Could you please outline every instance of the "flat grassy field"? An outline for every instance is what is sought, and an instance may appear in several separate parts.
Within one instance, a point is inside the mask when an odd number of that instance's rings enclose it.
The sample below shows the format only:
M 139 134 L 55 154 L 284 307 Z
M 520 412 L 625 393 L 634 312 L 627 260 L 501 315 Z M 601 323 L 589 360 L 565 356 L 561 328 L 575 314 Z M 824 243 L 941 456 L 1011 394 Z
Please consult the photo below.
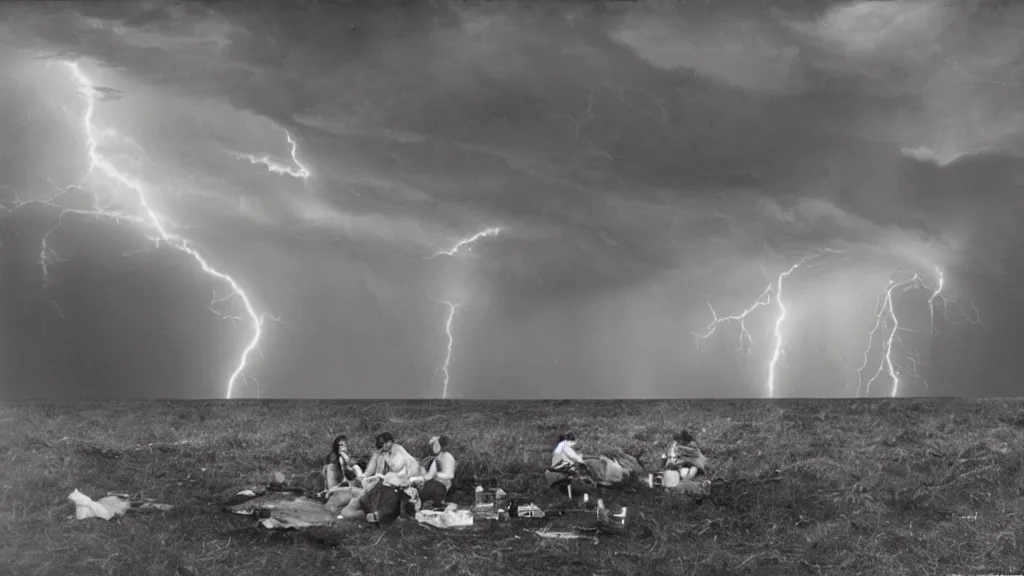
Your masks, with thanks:
M 3 404 L 0 411 L 0 573 L 25 574 L 450 574 L 827 575 L 1024 574 L 1024 400 L 925 400 L 590 402 L 157 402 L 50 405 Z M 509 492 L 533 495 L 542 506 L 551 500 L 541 477 L 556 436 L 567 428 L 578 433 L 584 453 L 617 447 L 635 454 L 646 447 L 641 462 L 652 466 L 671 434 L 684 427 L 695 432 L 709 460 L 712 475 L 726 479 L 700 506 L 684 496 L 649 490 L 604 494 L 614 507 L 629 506 L 632 527 L 626 535 L 566 541 L 544 539 L 524 530 L 523 521 L 445 532 L 403 519 L 386 528 L 357 525 L 273 533 L 257 527 L 255 519 L 224 513 L 219 506 L 234 493 L 279 471 L 309 489 L 334 433 L 348 433 L 355 454 L 366 454 L 375 433 L 388 430 L 417 456 L 423 455 L 429 435 L 450 434 L 465 484 L 455 499 L 472 502 L 470 477 L 495 480 Z M 170 512 L 133 512 L 114 520 L 74 520 L 67 496 L 75 488 L 96 499 L 114 490 L 176 505 Z M 575 522 L 567 516 L 550 520 L 557 525 Z

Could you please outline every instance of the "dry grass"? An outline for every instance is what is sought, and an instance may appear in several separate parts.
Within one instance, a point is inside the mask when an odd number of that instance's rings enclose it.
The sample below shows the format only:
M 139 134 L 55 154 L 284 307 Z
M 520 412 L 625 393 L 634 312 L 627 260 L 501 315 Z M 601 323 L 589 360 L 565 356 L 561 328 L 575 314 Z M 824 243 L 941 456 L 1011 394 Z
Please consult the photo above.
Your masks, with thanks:
M 31 574 L 518 574 L 863 574 L 1024 573 L 1024 402 L 1013 400 L 862 400 L 852 401 L 443 403 L 239 402 L 169 402 L 74 405 L 3 405 L 0 413 L 0 573 Z M 566 542 L 542 540 L 516 524 L 447 533 L 404 521 L 387 528 L 356 527 L 280 533 L 258 530 L 251 519 L 222 513 L 218 506 L 232 493 L 280 469 L 307 486 L 334 433 L 348 432 L 357 453 L 366 453 L 373 433 L 387 429 L 417 454 L 432 433 L 451 434 L 462 474 L 495 479 L 512 491 L 548 498 L 541 476 L 553 438 L 563 429 L 575 429 L 589 447 L 648 450 L 642 460 L 649 465 L 670 433 L 684 426 L 696 432 L 707 451 L 714 475 L 727 479 L 703 505 L 664 493 L 607 493 L 614 505 L 628 504 L 635 520 L 630 534 Z M 113 491 L 134 493 L 177 505 L 169 513 L 131 514 L 111 522 L 71 520 L 67 494 L 75 488 L 95 497 Z

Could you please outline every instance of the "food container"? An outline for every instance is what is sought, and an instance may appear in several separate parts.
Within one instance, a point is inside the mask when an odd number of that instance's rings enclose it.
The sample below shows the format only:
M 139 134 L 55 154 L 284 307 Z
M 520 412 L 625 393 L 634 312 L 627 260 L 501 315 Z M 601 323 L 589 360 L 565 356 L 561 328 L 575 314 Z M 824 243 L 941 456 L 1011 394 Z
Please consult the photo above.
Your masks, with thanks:
M 476 487 L 475 494 L 475 503 L 474 507 L 479 510 L 493 510 L 495 506 L 495 493 L 492 491 L 484 490 L 481 485 Z

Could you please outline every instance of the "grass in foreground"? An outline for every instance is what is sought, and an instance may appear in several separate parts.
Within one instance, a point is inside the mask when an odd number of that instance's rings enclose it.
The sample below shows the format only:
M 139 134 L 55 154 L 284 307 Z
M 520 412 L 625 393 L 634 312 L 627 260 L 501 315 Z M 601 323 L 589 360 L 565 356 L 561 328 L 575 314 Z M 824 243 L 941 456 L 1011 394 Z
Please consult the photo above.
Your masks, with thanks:
M 809 401 L 633 402 L 359 402 L 167 402 L 72 405 L 8 404 L 0 407 L 0 571 L 18 574 L 496 574 L 839 574 L 1024 574 L 1024 401 L 982 400 Z M 220 512 L 220 504 L 233 493 L 279 470 L 310 489 L 333 434 L 347 432 L 358 455 L 368 452 L 373 434 L 387 429 L 418 456 L 430 434 L 451 434 L 461 475 L 497 479 L 508 491 L 546 497 L 542 476 L 554 438 L 567 428 L 578 432 L 585 449 L 620 448 L 633 453 L 646 447 L 642 462 L 651 467 L 670 434 L 684 426 L 696 433 L 710 461 L 711 473 L 731 482 L 703 505 L 664 492 L 606 493 L 606 500 L 630 507 L 633 524 L 630 534 L 598 540 L 549 541 L 524 531 L 516 523 L 464 532 L 440 531 L 408 521 L 389 526 L 272 534 L 256 528 L 253 519 Z M 115 521 L 75 520 L 66 497 L 75 487 L 96 498 L 110 491 L 133 493 L 177 505 L 168 513 L 132 513 Z

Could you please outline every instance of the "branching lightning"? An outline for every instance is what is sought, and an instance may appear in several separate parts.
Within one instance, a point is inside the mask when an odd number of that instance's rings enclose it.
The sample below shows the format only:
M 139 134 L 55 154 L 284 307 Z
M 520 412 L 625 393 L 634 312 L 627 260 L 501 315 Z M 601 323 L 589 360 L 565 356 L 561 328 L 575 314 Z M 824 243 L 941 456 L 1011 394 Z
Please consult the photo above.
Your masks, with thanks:
M 448 340 L 447 350 L 444 362 L 441 369 L 443 380 L 442 399 L 446 399 L 450 380 L 450 372 L 451 362 L 454 345 L 454 335 L 452 329 L 453 322 L 458 309 L 463 303 L 450 301 L 439 302 L 446 305 L 449 310 L 445 326 L 446 333 Z M 502 232 L 501 227 L 489 227 L 477 233 L 459 240 L 448 250 L 439 251 L 429 258 L 433 258 L 445 255 L 454 257 L 463 247 L 470 252 L 474 243 L 486 238 L 496 236 Z
M 707 339 L 723 324 L 736 323 L 739 328 L 739 345 L 736 351 L 742 353 L 748 353 L 755 342 L 745 323 L 747 318 L 756 310 L 771 303 L 771 295 L 774 287 L 770 283 L 752 305 L 738 314 L 729 316 L 719 317 L 711 303 L 707 302 L 708 307 L 712 314 L 713 319 L 704 333 L 693 333 L 699 342 Z
M 821 255 L 819 254 L 805 257 L 777 276 L 774 281 L 770 282 L 757 299 L 746 309 L 739 314 L 723 317 L 719 317 L 709 301 L 708 306 L 712 313 L 713 319 L 704 333 L 693 333 L 699 341 L 705 340 L 712 336 L 721 325 L 734 323 L 738 325 L 740 330 L 740 344 L 736 351 L 743 353 L 749 353 L 755 342 L 745 323 L 747 318 L 758 309 L 770 305 L 774 300 L 778 309 L 778 313 L 775 319 L 773 333 L 773 352 L 768 366 L 765 386 L 769 398 L 774 397 L 777 367 L 780 360 L 784 353 L 785 343 L 783 337 L 783 327 L 787 314 L 787 309 L 782 298 L 784 281 L 794 272 L 810 260 Z
M 290 131 L 285 130 L 286 138 L 290 146 L 291 166 L 279 163 L 268 155 L 259 156 L 234 152 L 230 153 L 233 157 L 249 161 L 252 165 L 265 165 L 270 173 L 290 176 L 297 179 L 305 181 L 311 177 L 312 173 L 298 158 L 298 146 Z
M 909 350 L 903 343 L 901 335 L 917 331 L 901 325 L 893 295 L 898 291 L 922 290 L 931 292 L 928 302 L 930 327 L 933 334 L 938 331 L 935 322 L 936 303 L 941 301 L 943 316 L 948 320 L 955 323 L 947 314 L 949 304 L 953 302 L 944 295 L 945 279 L 943 271 L 936 266 L 936 287 L 930 287 L 919 273 L 905 273 L 911 275 L 908 279 L 901 281 L 890 280 L 879 299 L 872 329 L 869 332 L 867 345 L 864 351 L 862 365 L 857 369 L 858 379 L 857 396 L 870 396 L 872 384 L 880 378 L 888 377 L 892 384 L 890 397 L 898 396 L 901 378 L 904 374 L 894 356 L 894 351 L 899 350 L 903 352 L 911 365 L 908 374 L 914 378 L 920 380 L 928 389 L 928 381 L 916 370 L 919 363 L 917 355 Z M 879 365 L 874 374 L 865 382 L 864 372 L 868 365 L 876 337 L 881 331 L 881 347 Z M 966 321 L 973 324 L 980 324 L 980 318 L 975 307 L 973 316 L 963 314 Z
M 263 333 L 264 321 L 272 316 L 257 313 L 249 295 L 231 276 L 218 270 L 185 239 L 170 230 L 173 224 L 149 204 L 146 189 L 143 185 L 118 169 L 100 150 L 101 139 L 108 136 L 118 136 L 114 129 L 101 130 L 93 123 L 98 89 L 76 62 L 65 62 L 85 103 L 85 109 L 81 121 L 90 166 L 82 180 L 82 184 L 96 173 L 101 173 L 118 185 L 131 190 L 135 195 L 142 214 L 136 215 L 101 206 L 98 196 L 90 191 L 93 206 L 89 209 L 67 208 L 59 204 L 60 197 L 74 190 L 86 191 L 81 185 L 68 187 L 49 200 L 23 202 L 16 197 L 16 205 L 35 203 L 61 209 L 56 225 L 45 233 L 41 241 L 40 262 L 45 282 L 49 282 L 49 259 L 56 256 L 48 243 L 53 233 L 60 228 L 66 216 L 79 215 L 108 220 L 118 223 L 129 222 L 147 229 L 146 236 L 156 247 L 165 244 L 192 258 L 206 274 L 225 284 L 231 290 L 228 296 L 214 299 L 213 305 L 235 298 L 242 304 L 244 315 L 252 325 L 252 334 L 226 384 L 226 397 L 231 398 L 239 382 L 252 380 L 246 373 L 252 353 L 259 353 L 258 347 Z M 219 316 L 231 318 L 214 310 Z
M 892 382 L 891 396 L 896 397 L 899 392 L 900 379 L 903 374 L 895 352 L 901 351 L 910 365 L 908 374 L 928 386 L 927 380 L 917 371 L 920 360 L 903 342 L 902 335 L 918 331 L 903 325 L 897 310 L 896 295 L 901 292 L 923 290 L 930 293 L 927 302 L 932 333 L 938 332 L 935 321 L 936 311 L 940 306 L 943 318 L 956 324 L 947 314 L 949 305 L 956 302 L 945 295 L 946 282 L 942 269 L 935 267 L 935 287 L 930 286 L 921 274 L 906 272 L 903 280 L 891 280 L 879 298 L 861 365 L 856 371 L 858 377 L 857 396 L 870 395 L 871 387 L 877 380 L 887 378 Z M 767 369 L 765 386 L 768 397 L 774 397 L 780 360 L 784 357 L 786 348 L 785 329 L 788 311 L 783 295 L 784 281 L 801 267 L 814 268 L 833 262 L 811 262 L 827 253 L 845 254 L 835 250 L 825 250 L 818 254 L 805 257 L 772 280 L 750 306 L 738 314 L 727 316 L 718 316 L 714 308 L 708 303 L 713 319 L 704 332 L 694 334 L 698 342 L 707 340 L 724 324 L 736 324 L 739 328 L 739 353 L 749 354 L 755 343 L 745 321 L 757 310 L 775 303 L 777 310 L 773 324 L 773 346 Z M 880 343 L 880 357 L 877 370 L 868 377 L 866 373 L 877 339 Z M 964 321 L 973 324 L 981 324 L 977 309 L 972 305 L 973 315 L 963 313 Z
M 453 245 L 453 247 L 447 250 L 443 250 L 433 254 L 430 258 L 436 258 L 444 255 L 454 257 L 464 246 L 468 251 L 472 251 L 472 244 L 489 237 L 498 236 L 503 230 L 499 227 L 489 227 L 471 236 L 461 239 Z
M 90 194 L 91 198 L 91 208 L 70 208 L 59 204 L 62 198 L 74 192 L 89 193 L 78 185 L 71 185 L 62 189 L 54 184 L 58 192 L 55 196 L 45 200 L 22 201 L 16 191 L 15 201 L 17 206 L 22 206 L 34 204 L 54 208 L 59 210 L 56 224 L 45 232 L 41 239 L 39 257 L 40 268 L 43 276 L 44 287 L 50 283 L 49 268 L 51 259 L 59 263 L 65 262 L 50 246 L 50 237 L 63 226 L 65 217 L 74 215 L 89 217 L 97 221 L 105 219 L 119 225 L 123 222 L 127 222 L 137 225 L 146 225 L 147 221 L 138 217 L 109 209 L 101 206 L 99 200 L 94 194 Z

